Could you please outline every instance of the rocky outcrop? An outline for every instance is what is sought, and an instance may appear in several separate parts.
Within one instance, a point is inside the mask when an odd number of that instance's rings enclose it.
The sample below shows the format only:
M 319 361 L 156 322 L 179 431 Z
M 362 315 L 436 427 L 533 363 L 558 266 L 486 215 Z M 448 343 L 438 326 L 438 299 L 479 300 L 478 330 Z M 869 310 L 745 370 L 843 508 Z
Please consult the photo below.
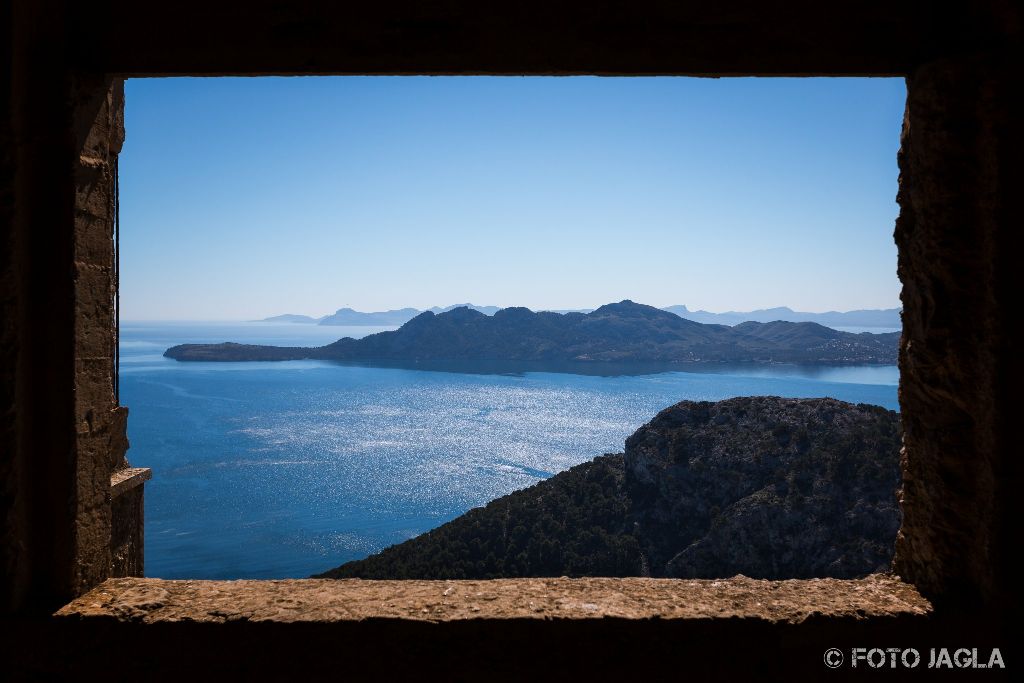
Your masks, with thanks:
M 900 519 L 898 505 L 900 428 L 897 414 L 875 406 L 850 404 L 832 399 L 788 399 L 751 396 L 712 403 L 686 401 L 666 409 L 626 440 L 625 463 L 630 513 L 650 565 L 669 577 L 708 577 L 741 574 L 763 578 L 849 577 L 889 567 Z
M 900 520 L 898 503 L 900 430 L 899 415 L 879 407 L 851 404 L 831 399 L 789 399 L 751 396 L 713 403 L 685 401 L 665 409 L 626 440 L 625 454 L 603 456 L 473 510 L 435 530 L 360 561 L 350 562 L 322 575 L 328 578 L 488 578 L 522 576 L 656 576 L 714 578 L 742 575 L 768 579 L 824 577 L 850 578 L 889 568 Z

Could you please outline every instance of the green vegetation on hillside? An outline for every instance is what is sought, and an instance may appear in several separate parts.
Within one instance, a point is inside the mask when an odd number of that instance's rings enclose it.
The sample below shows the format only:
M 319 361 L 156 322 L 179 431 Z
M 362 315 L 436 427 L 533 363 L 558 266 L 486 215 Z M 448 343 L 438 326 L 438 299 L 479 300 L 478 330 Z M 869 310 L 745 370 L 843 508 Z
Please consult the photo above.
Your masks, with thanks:
M 876 406 L 850 404 L 830 399 L 787 399 L 752 396 L 713 403 L 686 401 L 664 410 L 627 440 L 625 454 L 604 455 L 471 511 L 434 530 L 362 560 L 350 562 L 321 575 L 328 578 L 424 578 L 439 579 L 562 576 L 636 576 L 725 577 L 739 573 L 759 578 L 853 577 L 888 568 L 900 519 L 898 504 L 900 430 L 898 414 Z

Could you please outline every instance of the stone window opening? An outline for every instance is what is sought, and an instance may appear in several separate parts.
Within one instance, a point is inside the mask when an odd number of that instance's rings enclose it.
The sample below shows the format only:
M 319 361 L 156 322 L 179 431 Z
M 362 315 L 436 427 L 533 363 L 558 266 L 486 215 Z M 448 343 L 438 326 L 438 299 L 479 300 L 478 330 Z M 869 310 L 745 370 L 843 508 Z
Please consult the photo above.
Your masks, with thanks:
M 116 516 L 112 531 L 112 545 L 111 550 L 115 568 L 112 576 L 140 574 L 142 565 L 142 483 L 151 477 L 150 470 L 127 467 L 127 461 L 123 460 L 121 465 L 112 476 L 111 490 L 115 505 L 114 510 L 123 514 L 127 506 L 119 501 L 131 501 L 131 511 L 124 517 L 138 520 L 127 524 Z M 108 162 L 112 171 L 102 175 L 111 191 L 111 223 L 113 231 L 114 264 L 111 269 L 113 296 L 112 310 L 116 310 L 116 303 L 118 295 L 116 280 L 117 266 L 117 242 L 118 230 L 117 197 L 113 195 L 117 188 L 116 167 L 116 154 L 111 146 L 111 156 Z M 115 111 L 115 107 L 123 107 L 123 81 L 115 81 L 108 98 L 109 115 L 123 127 L 123 111 Z M 117 395 L 116 366 L 113 371 L 115 398 Z M 122 498 L 122 494 L 133 490 L 137 495 Z M 117 333 L 115 324 L 112 328 L 112 338 L 116 341 Z M 122 544 L 120 550 L 113 545 L 117 540 Z M 119 144 L 123 142 L 124 133 L 121 128 Z M 123 408 L 117 408 L 122 416 L 128 412 Z M 901 151 L 900 158 L 902 167 L 905 153 Z M 82 164 L 95 164 L 90 158 Z M 906 216 L 901 214 L 900 220 L 906 222 Z M 125 533 L 129 533 L 131 539 L 126 541 Z
M 516 15 L 498 25 L 473 13 L 381 18 L 382 8 L 360 8 L 349 16 L 311 22 L 312 10 L 255 6 L 242 15 L 199 8 L 156 18 L 143 9 L 93 14 L 58 3 L 16 3 L 15 19 L 32 30 L 10 32 L 11 108 L 0 137 L 18 141 L 11 156 L 0 158 L 0 212 L 10 217 L 10 257 L 0 261 L 2 329 L 4 482 L 5 562 L 4 614 L 59 614 L 42 622 L 62 635 L 48 648 L 17 648 L 28 670 L 106 671 L 115 650 L 122 671 L 186 672 L 200 666 L 329 673 L 336 663 L 326 654 L 284 663 L 279 647 L 343 648 L 352 672 L 372 673 L 382 660 L 397 672 L 458 671 L 464 674 L 531 671 L 505 650 L 542 641 L 554 652 L 537 656 L 556 672 L 626 673 L 622 647 L 656 653 L 662 663 L 686 661 L 696 676 L 764 673 L 766 665 L 821 676 L 824 648 L 884 642 L 1003 642 L 1020 596 L 1011 559 L 1019 534 L 1010 521 L 1019 483 L 1013 394 L 1022 369 L 1011 345 L 1020 323 L 1007 312 L 1022 275 L 1013 262 L 1011 226 L 1019 224 L 1020 105 L 1017 98 L 1020 11 L 996 2 L 929 9 L 926 15 L 892 5 L 846 8 L 846 20 L 837 22 L 806 4 L 787 13 L 743 2 L 725 19 L 677 15 L 653 21 L 640 10 L 575 18 L 554 7 L 542 17 Z M 896 236 L 904 312 L 899 393 L 904 427 L 902 514 L 893 577 L 871 577 L 873 584 L 796 582 L 646 584 L 634 589 L 627 580 L 518 580 L 482 587 L 469 582 L 183 582 L 117 577 L 112 549 L 112 473 L 127 469 L 123 446 L 125 411 L 115 403 L 112 381 L 112 228 L 108 214 L 111 160 L 118 152 L 119 78 L 149 75 L 470 72 L 727 75 L 900 75 L 908 78 Z M 161 641 L 185 646 L 188 658 L 150 656 Z M 30 49 L 45 39 L 65 52 Z M 25 622 L 16 639 L 38 634 Z M 744 643 L 743 654 L 715 642 Z M 241 642 L 250 646 L 244 658 L 233 653 Z M 411 649 L 383 651 L 382 641 Z M 61 18 L 77 28 L 72 41 Z
M 155 571 L 151 570 L 146 574 L 152 578 L 167 578 L 171 577 L 190 578 L 198 578 L 204 575 L 202 572 L 203 565 L 196 562 L 189 562 L 189 556 L 186 549 L 182 549 L 188 547 L 178 544 L 177 556 L 181 558 L 180 564 L 171 562 L 164 560 L 164 566 L 172 564 L 176 565 L 173 570 L 166 573 L 161 572 L 159 569 Z M 236 575 L 234 576 L 228 575 L 228 578 L 244 578 L 253 575 L 249 572 L 256 573 L 256 576 L 269 576 L 273 577 L 275 575 L 271 571 L 267 571 L 266 567 L 254 563 L 259 562 L 261 558 L 252 558 L 248 556 L 240 556 L 249 559 L 251 564 L 247 565 L 241 560 L 230 554 L 232 550 L 224 550 L 225 555 L 231 557 L 230 565 L 242 568 L 241 576 Z M 113 217 L 114 243 L 115 254 L 114 263 L 114 281 L 113 285 L 115 290 L 115 305 L 117 300 L 116 298 L 119 294 L 118 284 L 116 278 L 118 259 L 118 234 L 119 216 L 117 210 L 117 203 L 119 199 L 117 195 L 117 186 L 118 178 L 116 174 L 117 166 L 117 157 L 113 161 L 114 174 L 113 179 L 114 184 L 113 191 L 113 197 L 114 207 L 112 215 Z M 787 573 L 786 569 L 779 570 L 772 578 L 791 578 L 813 576 L 844 576 L 844 573 L 835 573 L 834 567 L 841 561 L 847 565 L 853 563 L 849 558 L 852 553 L 846 554 L 838 555 L 839 559 L 832 566 L 832 573 L 825 574 L 791 573 Z M 316 573 L 327 572 L 337 565 L 343 564 L 343 560 L 338 560 L 331 556 L 325 556 L 322 560 L 322 565 L 314 569 L 312 568 L 303 573 L 308 575 Z M 195 520 L 188 520 L 192 523 L 188 525 L 184 522 L 177 524 L 167 525 L 178 527 L 172 531 L 178 531 L 203 534 L 203 531 L 198 530 L 200 525 L 195 523 Z M 652 410 L 643 420 L 638 420 L 638 425 L 654 417 L 655 413 L 660 409 L 668 407 L 668 403 L 674 403 L 679 399 L 677 398 L 667 402 L 657 408 Z M 792 474 L 787 478 L 789 494 L 790 498 L 796 498 L 795 491 L 796 493 L 798 488 L 794 483 L 795 478 Z M 800 553 L 795 553 L 783 543 L 779 543 L 778 552 L 787 556 L 800 555 Z M 586 575 L 599 577 L 604 576 L 618 576 L 618 574 L 609 572 L 605 573 L 600 569 L 596 571 L 592 570 Z M 888 543 L 888 553 L 890 559 L 895 541 L 895 527 L 891 532 L 891 536 Z M 115 395 L 115 402 L 117 399 L 117 394 L 118 384 L 116 372 L 118 368 L 117 363 L 117 356 L 114 357 L 115 365 L 114 369 L 115 373 L 114 381 Z M 834 538 L 834 544 L 839 545 L 848 542 L 849 539 L 842 537 L 838 532 Z M 297 450 L 294 453 L 290 452 L 282 452 L 280 457 L 291 458 L 297 456 L 303 451 Z M 152 137 L 160 135 L 159 131 L 155 132 L 148 127 L 144 132 L 148 138 L 152 139 Z M 873 242 L 877 242 L 879 248 L 887 245 L 878 239 L 878 235 L 872 232 Z M 130 120 L 127 131 L 128 142 L 131 143 L 133 134 Z M 143 544 L 141 538 L 131 543 L 132 547 L 142 548 Z M 856 575 L 859 576 L 869 572 L 863 570 L 855 573 L 851 573 L 847 571 L 846 576 Z M 619 451 L 623 450 L 623 443 L 620 441 L 617 448 L 608 448 L 606 451 L 614 450 Z M 753 576 L 763 576 L 765 575 L 741 569 L 742 573 L 747 573 Z M 898 482 L 892 485 L 892 500 L 895 501 L 895 490 L 898 486 Z M 735 570 L 721 575 L 722 579 L 729 576 L 737 572 Z M 640 557 L 642 562 L 647 566 L 647 557 L 641 553 Z M 538 574 L 541 576 L 556 576 L 563 572 L 556 572 L 549 574 Z M 262 519 L 257 514 L 250 520 L 245 520 L 258 522 Z M 289 529 L 288 532 L 304 532 L 306 529 L 300 528 L 298 529 Z M 588 460 L 604 451 L 596 451 L 587 457 Z M 891 195 L 885 199 L 892 201 L 895 197 L 895 187 Z M 242 449 L 246 448 L 246 444 L 238 444 L 236 447 L 233 443 L 232 447 Z M 809 485 L 802 488 L 804 493 L 810 495 Z M 144 148 L 148 146 L 148 140 L 139 140 Z M 890 133 L 894 136 L 898 134 L 895 130 L 887 131 L 886 139 Z M 857 533 L 850 532 L 849 536 L 855 538 L 861 538 Z M 664 570 L 656 571 L 654 576 L 664 575 Z M 872 566 L 872 572 L 875 566 L 882 566 L 882 561 L 878 560 L 876 564 Z M 155 539 L 158 544 L 161 540 L 162 536 L 156 534 Z M 875 551 L 876 556 L 884 556 L 880 549 Z M 168 191 L 181 193 L 181 192 L 172 186 Z M 444 234 L 444 230 L 439 230 L 438 237 L 443 238 Z M 467 510 L 462 510 L 458 512 L 459 517 L 469 511 Z M 183 236 L 175 236 L 175 241 L 181 242 Z M 344 527 L 335 527 L 339 531 L 343 530 L 348 532 L 348 529 Z M 871 537 L 872 547 L 874 547 L 874 542 L 879 539 Z M 571 463 L 574 465 L 582 464 L 585 460 Z M 345 503 L 343 499 L 337 498 L 339 504 Z M 288 511 L 300 509 L 294 505 Z M 230 258 L 230 251 L 226 251 L 224 255 Z M 270 167 L 266 167 L 266 172 L 271 173 L 272 171 Z M 491 501 L 487 500 L 478 505 L 485 505 Z M 888 507 L 888 511 L 893 511 L 891 502 Z M 784 484 L 782 496 L 786 494 L 786 488 Z M 303 106 L 301 101 L 296 103 L 296 106 Z M 422 529 L 423 534 L 431 530 L 428 529 Z M 377 438 L 388 438 L 388 435 L 383 435 Z M 662 84 L 664 85 L 667 79 L 663 77 Z M 147 465 L 160 460 L 151 460 Z M 302 576 L 297 572 L 291 576 Z M 174 87 L 173 83 L 169 83 L 168 86 L 172 88 Z M 116 304 L 115 307 L 115 320 L 119 320 L 116 316 Z M 175 465 L 180 466 L 182 462 L 176 462 Z M 826 562 L 819 562 L 818 565 L 821 566 Z M 331 513 L 323 512 L 326 517 Z M 307 455 L 302 455 L 300 459 L 304 459 Z M 167 527 L 161 526 L 161 532 Z M 893 155 L 892 162 L 895 162 L 895 155 Z M 681 79 L 695 81 L 698 79 Z M 131 107 L 130 100 L 126 106 Z M 115 520 L 119 518 L 118 515 L 114 515 Z M 181 340 L 187 343 L 192 340 Z M 867 508 L 871 509 L 873 505 L 868 505 Z M 669 107 L 669 103 L 661 106 Z M 646 571 L 641 575 L 649 575 Z M 752 390 L 748 393 L 758 393 Z M 184 567 L 184 569 L 178 569 L 178 566 Z M 898 79 L 888 79 L 887 80 L 895 81 Z M 254 411 L 251 415 L 259 414 Z M 192 572 L 187 571 L 191 566 Z M 136 164 L 143 163 L 136 160 Z M 525 524 L 529 528 L 529 521 Z M 296 446 L 297 449 L 301 449 L 301 446 Z M 868 525 L 863 525 L 859 528 L 863 528 Z M 898 84 L 902 86 L 901 79 Z M 115 334 L 115 343 L 117 338 L 117 334 Z M 804 394 L 804 396 L 809 396 L 812 394 Z M 400 304 L 395 304 L 396 309 Z M 128 455 L 130 458 L 131 454 L 129 451 Z M 151 528 L 150 532 L 152 535 L 153 531 Z M 798 561 L 793 564 L 800 564 Z M 674 91 L 664 91 L 668 93 Z M 201 443 L 196 445 L 201 447 Z M 189 452 L 186 448 L 184 452 Z M 357 534 L 360 530 L 355 530 Z M 154 536 L 149 536 L 153 540 Z M 504 566 L 508 566 L 507 561 Z M 511 552 L 514 556 L 515 551 Z M 361 559 L 357 556 L 356 560 Z M 195 568 L 198 564 L 198 570 Z M 895 469 L 895 464 L 894 467 L 889 469 Z M 719 93 L 722 91 L 714 91 Z M 189 390 L 195 391 L 193 388 Z M 808 517 L 810 512 L 808 509 Z M 160 79 L 161 80 L 169 80 L 167 79 Z M 159 478 L 159 471 L 157 475 Z M 210 488 L 217 488 L 215 486 Z M 510 491 L 504 493 L 511 493 Z M 343 78 L 338 80 L 344 80 Z M 501 555 L 499 550 L 499 556 Z

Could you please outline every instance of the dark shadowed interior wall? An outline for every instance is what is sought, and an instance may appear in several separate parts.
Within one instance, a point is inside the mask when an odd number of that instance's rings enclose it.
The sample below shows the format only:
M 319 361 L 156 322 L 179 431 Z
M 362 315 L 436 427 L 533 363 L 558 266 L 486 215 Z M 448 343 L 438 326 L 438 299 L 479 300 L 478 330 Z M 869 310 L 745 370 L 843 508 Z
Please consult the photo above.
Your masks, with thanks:
M 111 475 L 125 467 L 124 411 L 114 401 L 115 351 L 113 206 L 117 155 L 124 140 L 122 78 L 168 75 L 374 73 L 682 75 L 879 75 L 907 77 L 908 100 L 901 155 L 900 216 L 895 230 L 904 309 L 900 399 L 905 428 L 903 509 L 895 569 L 941 609 L 1000 614 L 1018 607 L 1020 591 L 1010 565 L 1021 534 L 1011 515 L 1021 482 L 1014 395 L 1023 378 L 1016 346 L 1021 322 L 1008 308 L 1022 284 L 1011 239 L 1021 224 L 1021 109 L 1016 64 L 1022 63 L 1020 4 L 995 0 L 947 3 L 862 1 L 765 3 L 750 1 L 604 4 L 581 13 L 547 3 L 378 3 L 180 2 L 170 6 L 113 1 L 14 0 L 2 9 L 0 59 L 5 85 L 0 94 L 0 475 L 0 612 L 9 615 L 47 614 L 124 567 L 111 553 L 112 531 L 124 527 L 112 517 Z

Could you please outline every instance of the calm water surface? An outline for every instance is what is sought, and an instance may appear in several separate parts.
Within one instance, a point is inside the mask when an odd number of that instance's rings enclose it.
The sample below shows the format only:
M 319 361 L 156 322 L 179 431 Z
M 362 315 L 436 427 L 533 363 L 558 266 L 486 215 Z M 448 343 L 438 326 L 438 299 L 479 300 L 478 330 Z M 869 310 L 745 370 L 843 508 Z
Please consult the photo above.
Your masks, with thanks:
M 475 507 L 603 453 L 621 451 L 626 437 L 665 407 L 684 399 L 715 400 L 741 395 L 824 396 L 897 408 L 898 370 L 894 367 L 717 366 L 680 371 L 651 366 L 639 370 L 612 366 L 568 366 L 452 364 L 382 367 L 314 361 L 266 363 L 181 363 L 162 357 L 163 350 L 176 343 L 235 341 L 284 345 L 321 345 L 345 336 L 358 337 L 388 328 L 258 323 L 121 323 L 121 403 L 129 407 L 130 463 L 153 469 L 154 477 L 146 486 L 146 574 L 167 578 L 275 578 L 308 576 L 417 535 Z

